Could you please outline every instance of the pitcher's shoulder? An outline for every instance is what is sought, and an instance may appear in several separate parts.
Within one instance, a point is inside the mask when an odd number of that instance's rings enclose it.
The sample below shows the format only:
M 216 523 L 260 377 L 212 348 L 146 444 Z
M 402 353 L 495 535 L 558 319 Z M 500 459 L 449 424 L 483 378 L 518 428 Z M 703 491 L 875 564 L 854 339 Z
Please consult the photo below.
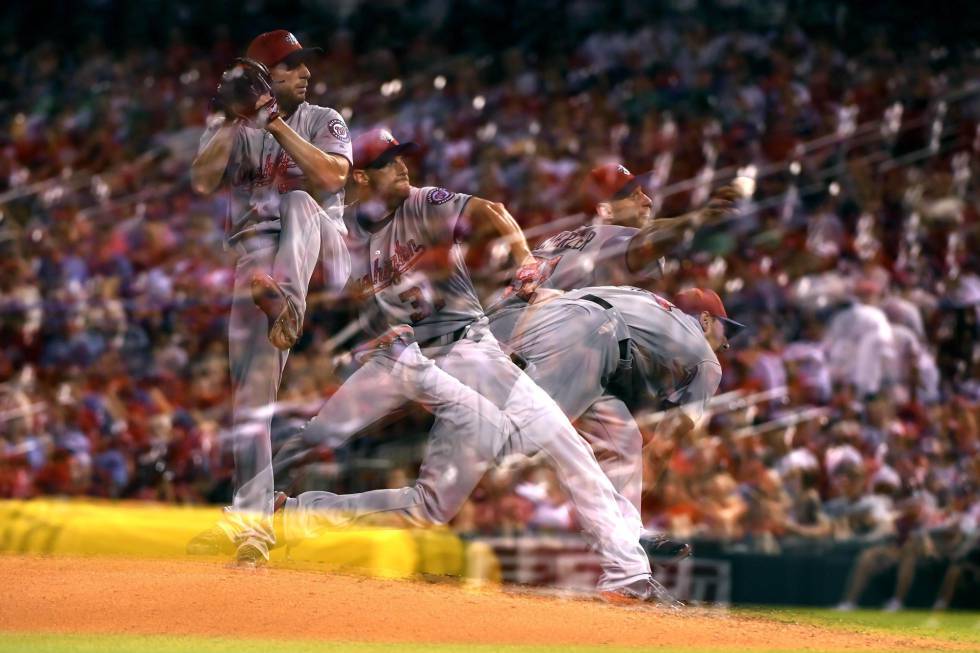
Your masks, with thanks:
M 456 197 L 458 194 L 443 187 L 431 186 L 417 188 L 412 190 L 417 191 L 419 200 L 427 204 L 436 206 L 447 203 Z
M 348 127 L 341 114 L 332 108 L 305 103 L 298 109 L 304 111 L 303 122 L 315 129 L 326 128 L 334 138 L 344 143 L 351 143 L 351 138 Z

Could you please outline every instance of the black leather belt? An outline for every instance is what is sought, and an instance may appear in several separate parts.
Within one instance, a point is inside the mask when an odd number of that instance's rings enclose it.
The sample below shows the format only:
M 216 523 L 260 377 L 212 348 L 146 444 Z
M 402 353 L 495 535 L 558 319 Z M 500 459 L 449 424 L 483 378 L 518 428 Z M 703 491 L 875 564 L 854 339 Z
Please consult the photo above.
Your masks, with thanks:
M 469 325 L 466 325 L 448 334 L 446 334 L 425 340 L 418 343 L 419 347 L 423 348 L 440 345 L 446 345 L 454 343 L 461 339 L 464 336 Z
M 590 294 L 586 294 L 581 297 L 581 299 L 592 302 L 607 310 L 614 308 L 610 303 L 600 297 Z M 624 339 L 619 341 L 619 354 L 621 360 L 627 360 L 629 357 L 629 339 Z
M 591 294 L 583 295 L 583 296 L 580 298 L 597 304 L 607 310 L 608 310 L 614 307 L 608 302 L 601 298 Z

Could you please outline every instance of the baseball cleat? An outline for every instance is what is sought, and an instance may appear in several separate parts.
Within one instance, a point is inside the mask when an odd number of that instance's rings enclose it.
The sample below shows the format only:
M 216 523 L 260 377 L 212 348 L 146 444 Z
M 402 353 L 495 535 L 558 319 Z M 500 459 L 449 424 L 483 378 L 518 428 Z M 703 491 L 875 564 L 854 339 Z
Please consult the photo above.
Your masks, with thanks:
M 666 559 L 665 564 L 672 564 L 680 561 L 692 555 L 694 549 L 689 543 L 672 540 L 662 535 L 656 534 L 646 534 L 640 538 L 640 543 L 649 555 L 656 558 Z
M 190 555 L 229 555 L 233 553 L 235 549 L 234 543 L 228 536 L 225 531 L 218 526 L 214 526 L 200 533 L 190 540 L 186 546 L 186 552 Z
M 675 598 L 656 580 L 651 575 L 623 586 L 609 590 L 602 591 L 598 594 L 603 601 L 615 604 L 634 605 L 638 603 L 648 603 L 659 604 L 674 609 L 681 609 L 684 605 Z
M 261 542 L 253 538 L 250 538 L 239 546 L 235 554 L 234 565 L 240 568 L 257 568 L 264 565 L 268 562 L 268 548 Z
M 293 347 L 301 334 L 302 324 L 302 317 L 292 301 L 285 293 L 279 283 L 267 273 L 256 272 L 252 277 L 250 287 L 253 300 L 256 305 L 267 317 L 269 323 L 268 332 L 269 341 L 278 349 L 285 351 Z

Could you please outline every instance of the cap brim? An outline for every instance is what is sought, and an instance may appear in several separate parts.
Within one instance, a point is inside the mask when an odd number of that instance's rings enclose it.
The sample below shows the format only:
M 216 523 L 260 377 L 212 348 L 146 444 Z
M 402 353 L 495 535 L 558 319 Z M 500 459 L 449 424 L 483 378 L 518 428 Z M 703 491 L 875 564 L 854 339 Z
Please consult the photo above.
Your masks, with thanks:
M 290 67 L 297 65 L 302 62 L 307 62 L 318 58 L 323 53 L 323 49 L 318 47 L 312 47 L 308 48 L 301 48 L 290 53 L 280 61 Z
M 726 339 L 730 341 L 744 331 L 747 327 L 743 324 L 725 317 L 715 316 L 717 320 L 721 321 L 722 323 Z
M 391 147 L 386 150 L 373 161 L 365 167 L 369 169 L 375 169 L 383 167 L 392 161 L 394 158 L 403 154 L 415 152 L 420 148 L 416 142 L 405 142 Z
M 630 180 L 612 196 L 611 200 L 619 200 L 628 197 L 638 187 L 642 185 L 639 177 L 635 176 Z

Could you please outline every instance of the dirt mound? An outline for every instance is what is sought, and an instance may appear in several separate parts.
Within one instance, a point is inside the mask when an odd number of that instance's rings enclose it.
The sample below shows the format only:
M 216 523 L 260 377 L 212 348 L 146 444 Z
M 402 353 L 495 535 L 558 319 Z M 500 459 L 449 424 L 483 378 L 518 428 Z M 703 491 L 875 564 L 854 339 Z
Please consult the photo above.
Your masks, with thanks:
M 221 562 L 190 562 L 13 556 L 0 556 L 0 630 L 12 631 L 233 636 L 284 639 L 320 639 L 328 641 L 647 646 L 761 648 L 783 648 L 803 651 L 850 650 L 965 650 L 957 644 L 829 630 L 812 626 L 777 624 L 768 620 L 692 609 L 676 614 L 655 608 L 624 608 L 583 600 L 566 600 L 482 590 L 478 592 L 452 585 L 331 575 L 314 571 L 279 568 L 249 571 L 228 568 Z

